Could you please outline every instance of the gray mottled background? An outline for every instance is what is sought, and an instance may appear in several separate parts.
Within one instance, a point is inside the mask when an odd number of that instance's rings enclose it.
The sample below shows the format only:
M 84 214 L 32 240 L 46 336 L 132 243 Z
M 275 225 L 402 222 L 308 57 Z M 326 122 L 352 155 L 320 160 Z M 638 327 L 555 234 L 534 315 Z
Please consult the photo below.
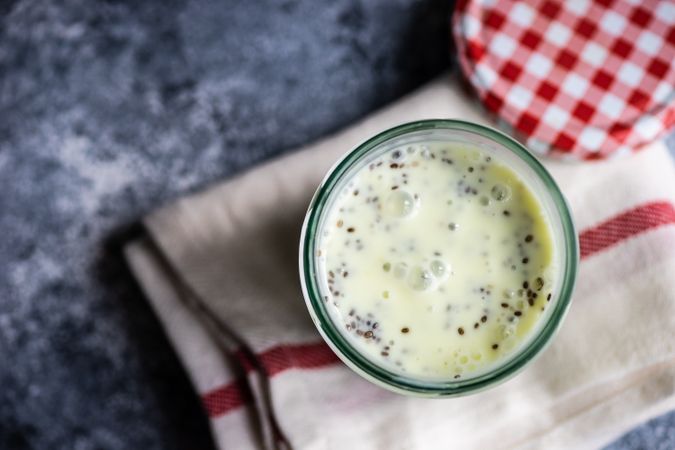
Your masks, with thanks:
M 136 220 L 153 208 L 346 125 L 445 70 L 450 62 L 447 28 L 450 5 L 444 0 L 349 0 L 205 1 L 0 0 L 0 449 L 212 448 L 206 420 L 187 378 L 158 323 L 125 266 L 120 251 L 122 243 L 137 232 Z M 635 430 L 613 445 L 613 449 L 675 448 L 675 413 Z

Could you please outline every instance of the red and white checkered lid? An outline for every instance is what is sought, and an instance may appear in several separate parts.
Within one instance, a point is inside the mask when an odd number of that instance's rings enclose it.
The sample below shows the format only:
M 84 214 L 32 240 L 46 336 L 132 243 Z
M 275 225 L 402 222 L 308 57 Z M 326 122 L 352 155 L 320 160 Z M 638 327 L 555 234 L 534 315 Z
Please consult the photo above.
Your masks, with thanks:
M 653 140 L 675 125 L 675 3 L 669 0 L 459 0 L 454 16 L 453 31 L 463 72 L 488 110 L 498 116 L 500 124 L 523 140 L 529 148 L 539 153 L 565 154 L 575 159 L 594 159 L 628 153 Z

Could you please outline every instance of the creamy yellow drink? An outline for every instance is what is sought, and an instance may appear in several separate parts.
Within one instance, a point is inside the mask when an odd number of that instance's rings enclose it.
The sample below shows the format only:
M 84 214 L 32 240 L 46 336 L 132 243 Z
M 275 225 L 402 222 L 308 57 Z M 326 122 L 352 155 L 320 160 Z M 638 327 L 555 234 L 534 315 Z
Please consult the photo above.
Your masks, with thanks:
M 377 364 L 395 373 L 416 379 L 451 380 L 475 376 L 489 371 L 519 350 L 533 334 L 547 309 L 559 270 L 551 227 L 540 201 L 524 181 L 495 154 L 488 154 L 468 144 L 430 142 L 399 146 L 374 157 L 353 173 L 327 208 L 316 247 L 320 291 L 332 321 L 355 349 Z

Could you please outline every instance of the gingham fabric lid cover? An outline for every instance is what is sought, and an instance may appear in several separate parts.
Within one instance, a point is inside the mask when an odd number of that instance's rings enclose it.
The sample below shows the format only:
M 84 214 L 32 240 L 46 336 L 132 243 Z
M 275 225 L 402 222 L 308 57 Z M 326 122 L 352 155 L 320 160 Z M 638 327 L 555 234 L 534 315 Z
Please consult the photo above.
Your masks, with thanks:
M 535 152 L 565 154 L 571 158 L 592 159 L 627 153 L 660 136 L 675 124 L 675 2 L 667 0 L 543 0 L 523 1 L 499 0 L 459 0 L 454 16 L 453 31 L 463 72 L 488 110 L 498 116 L 499 123 L 521 139 Z

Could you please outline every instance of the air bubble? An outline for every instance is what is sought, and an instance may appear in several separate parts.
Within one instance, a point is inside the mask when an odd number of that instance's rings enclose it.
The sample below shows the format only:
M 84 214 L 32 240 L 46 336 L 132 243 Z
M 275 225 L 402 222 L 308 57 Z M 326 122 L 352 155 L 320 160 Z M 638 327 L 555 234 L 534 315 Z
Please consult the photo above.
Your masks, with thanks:
M 435 260 L 431 262 L 430 267 L 431 271 L 435 277 L 439 278 L 443 277 L 446 273 L 447 271 L 447 267 L 445 263 L 439 260 Z
M 431 272 L 427 270 L 425 270 L 418 266 L 415 266 L 411 271 L 408 278 L 408 282 L 411 288 L 415 290 L 420 291 L 426 290 L 430 288 L 433 282 L 433 276 Z
M 491 202 L 489 198 L 486 196 L 481 196 L 479 200 L 480 204 L 483 206 L 489 206 Z
M 410 154 L 414 154 L 416 150 L 417 149 L 413 146 L 408 146 L 406 150 L 407 153 Z
M 431 155 L 429 148 L 425 145 L 423 145 L 419 148 L 421 149 L 420 155 L 425 159 L 430 159 Z
M 399 190 L 390 194 L 385 203 L 385 211 L 393 217 L 402 218 L 410 216 L 415 211 L 416 202 L 413 196 L 405 191 Z
M 515 323 L 511 323 L 511 324 L 501 326 L 501 333 L 503 337 L 503 338 L 507 338 L 511 336 L 515 333 Z
M 393 273 L 396 278 L 401 279 L 405 277 L 407 273 L 408 269 L 408 267 L 406 263 L 401 262 L 401 263 L 396 264 L 393 269 Z
M 494 200 L 502 202 L 507 201 L 511 196 L 511 189 L 507 186 L 501 183 L 497 183 L 492 187 L 491 191 L 491 195 Z
M 503 293 L 505 298 L 513 298 L 515 295 L 515 291 L 510 289 L 505 289 Z

